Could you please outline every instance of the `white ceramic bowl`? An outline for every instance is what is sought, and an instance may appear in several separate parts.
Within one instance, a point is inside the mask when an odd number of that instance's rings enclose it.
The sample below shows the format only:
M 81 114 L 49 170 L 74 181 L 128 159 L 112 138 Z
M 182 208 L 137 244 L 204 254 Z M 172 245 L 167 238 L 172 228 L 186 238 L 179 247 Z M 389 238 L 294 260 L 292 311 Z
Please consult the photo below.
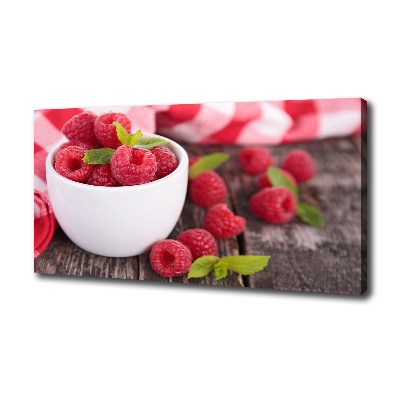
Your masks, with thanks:
M 165 138 L 171 143 L 167 146 L 176 154 L 179 163 L 177 169 L 169 175 L 159 180 L 146 184 L 134 186 L 109 187 L 93 186 L 71 181 L 58 174 L 54 168 L 54 155 L 59 146 L 51 150 L 46 159 L 46 173 L 49 198 L 57 221 L 67 236 L 77 245 L 83 249 L 95 254 L 112 257 L 125 257 L 138 255 L 147 251 L 157 242 L 166 238 L 174 228 L 181 214 L 186 195 L 188 178 L 188 157 L 186 151 L 177 143 Z M 144 137 L 155 136 L 146 133 Z

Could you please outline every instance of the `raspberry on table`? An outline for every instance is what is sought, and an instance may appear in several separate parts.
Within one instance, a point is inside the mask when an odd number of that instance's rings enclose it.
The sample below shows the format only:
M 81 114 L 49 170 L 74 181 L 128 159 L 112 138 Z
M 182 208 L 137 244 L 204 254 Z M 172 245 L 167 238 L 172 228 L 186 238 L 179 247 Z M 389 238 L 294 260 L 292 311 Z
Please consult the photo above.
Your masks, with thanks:
M 56 153 L 55 157 L 57 157 L 57 154 L 62 150 L 67 147 L 73 146 L 77 146 L 82 148 L 86 150 L 90 150 L 94 149 L 93 145 L 92 145 L 89 143 L 81 142 L 73 140 L 68 141 L 60 145 Z
M 226 199 L 228 191 L 227 187 L 224 181 L 215 171 L 211 170 L 200 174 L 194 179 L 191 182 L 189 190 L 190 196 L 193 202 L 202 207 L 208 208 L 218 203 L 224 202 Z
M 268 187 L 272 187 L 271 183 L 267 174 L 267 171 L 258 178 L 258 188 L 261 189 Z M 288 172 L 284 170 L 280 169 L 280 171 L 282 174 L 282 175 L 286 177 L 297 187 L 297 183 L 293 175 Z
M 58 173 L 64 177 L 71 180 L 78 182 L 83 182 L 89 177 L 93 170 L 93 165 L 84 163 L 83 158 L 86 150 L 81 147 L 75 146 L 70 146 L 63 149 L 57 153 L 55 160 L 55 168 Z
M 89 143 L 93 146 L 97 145 L 97 140 L 94 131 L 94 123 L 97 117 L 93 112 L 89 111 L 85 111 L 72 117 L 70 120 L 65 123 L 60 132 L 69 139 L 74 141 L 81 142 Z
M 246 224 L 246 219 L 240 216 L 236 216 L 232 211 L 228 209 L 227 205 L 225 203 L 221 203 L 215 205 L 209 209 L 205 217 L 204 222 L 204 228 L 217 238 L 227 239 L 238 235 L 244 231 Z
M 95 186 L 100 186 L 113 187 L 120 186 L 119 182 L 116 179 L 112 174 L 111 169 L 109 164 L 100 164 L 98 165 L 94 165 L 93 171 L 85 183 Z
M 183 232 L 176 239 L 188 247 L 191 252 L 194 261 L 195 260 L 205 255 L 216 255 L 218 250 L 216 241 L 212 235 L 207 230 L 201 229 L 196 228 L 194 229 L 190 229 Z
M 150 151 L 155 155 L 157 163 L 157 168 L 155 176 L 155 180 L 162 178 L 168 175 L 174 171 L 178 167 L 178 162 L 175 155 L 172 151 L 165 147 L 161 146 L 157 146 Z
M 272 187 L 263 189 L 251 197 L 250 202 L 250 208 L 254 215 L 268 222 L 276 224 L 282 224 L 290 221 L 296 216 L 297 206 L 297 200 L 294 194 L 288 189 L 284 187 Z
M 118 138 L 116 128 L 113 123 L 115 121 L 121 124 L 129 135 L 131 132 L 131 122 L 127 115 L 122 113 L 107 113 L 100 116 L 95 120 L 94 125 L 94 131 L 96 138 L 100 141 L 102 145 L 108 148 L 113 148 L 115 149 L 122 145 Z
M 159 274 L 164 277 L 170 277 L 179 276 L 189 271 L 192 261 L 192 255 L 189 249 L 182 243 L 176 240 L 168 239 L 157 243 L 152 248 L 150 255 L 150 262 L 153 269 Z
M 268 167 L 273 166 L 275 162 L 273 157 L 269 151 L 261 147 L 255 146 L 243 148 L 239 153 L 239 162 L 243 171 L 253 175 L 257 175 L 267 170 Z
M 316 168 L 314 160 L 308 152 L 298 149 L 296 149 L 289 152 L 286 156 L 282 163 L 281 168 L 287 171 L 293 175 L 297 182 L 304 182 L 308 181 L 314 177 L 316 173 Z
M 138 148 L 134 148 L 128 145 L 121 145 L 115 152 L 110 160 L 110 164 L 112 175 L 116 178 L 118 182 L 125 186 L 140 185 L 151 181 L 155 174 L 157 167 L 156 156 L 151 151 Z

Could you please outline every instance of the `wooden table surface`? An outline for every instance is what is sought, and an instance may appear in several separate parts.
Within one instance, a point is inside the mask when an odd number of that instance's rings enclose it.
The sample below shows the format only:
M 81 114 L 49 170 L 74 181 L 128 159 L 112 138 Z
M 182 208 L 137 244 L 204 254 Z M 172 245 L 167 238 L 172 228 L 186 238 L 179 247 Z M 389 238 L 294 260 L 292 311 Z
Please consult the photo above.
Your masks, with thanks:
M 362 294 L 366 289 L 366 264 L 367 228 L 366 196 L 367 136 L 325 140 L 269 148 L 279 164 L 290 149 L 299 148 L 309 151 L 316 161 L 318 173 L 311 182 L 300 185 L 300 200 L 314 205 L 322 211 L 326 221 L 325 228 L 312 227 L 297 219 L 283 225 L 273 225 L 260 220 L 249 211 L 249 199 L 257 190 L 257 178 L 243 173 L 236 162 L 240 146 L 206 146 L 188 145 L 184 146 L 190 156 L 207 154 L 218 151 L 230 154 L 230 159 L 216 171 L 224 178 L 229 190 L 228 205 L 238 214 L 248 219 L 246 230 L 236 238 L 218 241 L 219 256 L 244 254 L 253 255 L 271 255 L 269 265 L 262 271 L 246 277 L 230 271 L 227 277 L 219 281 L 214 280 L 212 274 L 204 278 L 187 280 L 187 276 L 172 278 L 164 278 L 154 272 L 149 263 L 149 253 L 130 258 L 109 258 L 88 253 L 72 243 L 59 227 L 47 249 L 34 261 L 34 271 L 40 273 L 71 275 L 215 285 L 350 294 Z M 202 226 L 206 210 L 197 206 L 187 197 L 182 215 L 170 236 L 174 240 L 183 230 Z

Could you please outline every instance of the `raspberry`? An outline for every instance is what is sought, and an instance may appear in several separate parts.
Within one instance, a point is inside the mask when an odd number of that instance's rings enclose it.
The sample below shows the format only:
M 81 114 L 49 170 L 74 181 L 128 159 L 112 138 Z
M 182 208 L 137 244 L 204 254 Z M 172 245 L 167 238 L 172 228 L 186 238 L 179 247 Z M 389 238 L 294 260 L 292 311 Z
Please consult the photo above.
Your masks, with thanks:
M 155 155 L 157 163 L 157 168 L 155 176 L 155 180 L 162 178 L 168 175 L 174 171 L 177 167 L 178 163 L 175 155 L 172 151 L 165 147 L 157 146 L 150 151 Z
M 258 188 L 261 189 L 272 186 L 269 179 L 267 175 L 267 173 L 265 173 L 261 175 L 258 180 Z M 297 187 L 297 185 L 296 181 L 292 175 L 288 172 L 284 170 L 280 169 L 280 171 L 282 174 L 282 175 L 286 177 Z
M 263 189 L 259 192 L 251 197 L 250 202 L 250 208 L 254 215 L 268 222 L 276 224 L 282 224 L 291 220 L 295 217 L 297 209 L 297 201 L 295 195 L 288 189 L 284 187 L 272 187 Z
M 89 143 L 94 146 L 98 143 L 94 131 L 94 123 L 97 117 L 93 112 L 89 111 L 85 111 L 72 117 L 70 120 L 65 123 L 60 132 L 70 140 L 81 142 Z
M 239 160 L 242 170 L 248 173 L 253 175 L 257 175 L 267 170 L 268 167 L 273 166 L 275 162 L 273 157 L 269 151 L 261 147 L 254 146 L 252 147 L 247 147 L 243 149 L 239 152 Z
M 110 161 L 110 165 L 113 176 L 118 180 L 118 182 L 125 186 L 140 185 L 151 181 L 157 169 L 157 164 L 155 155 L 150 152 L 152 151 L 132 147 L 127 145 L 121 145 L 113 155 Z
M 119 182 L 115 178 L 111 173 L 111 169 L 109 164 L 103 164 L 99 165 L 95 165 L 92 173 L 87 180 L 86 183 L 90 185 L 99 186 L 113 187 L 120 186 Z
M 205 255 L 216 255 L 218 248 L 215 240 L 213 236 L 207 231 L 203 229 L 199 229 L 190 229 L 185 231 L 178 236 L 177 239 L 179 241 L 189 248 L 194 260 Z
M 311 179 L 315 176 L 316 170 L 315 164 L 313 159 L 309 153 L 302 150 L 296 149 L 289 152 L 286 156 L 282 164 L 281 168 L 289 172 L 293 175 L 297 182 L 305 182 Z
M 68 179 L 78 182 L 82 182 L 86 180 L 93 171 L 93 165 L 84 163 L 82 160 L 84 156 L 85 151 L 82 147 L 74 146 L 69 146 L 60 151 L 57 155 L 55 161 L 55 168 L 58 173 Z
M 152 247 L 150 254 L 150 262 L 153 269 L 162 276 L 167 277 L 179 276 L 189 271 L 192 261 L 192 256 L 190 250 L 183 244 L 175 240 L 168 239 L 157 243 Z
M 233 212 L 229 209 L 225 203 L 221 203 L 215 205 L 209 209 L 205 217 L 204 222 L 204 228 L 216 237 L 224 239 L 233 237 L 239 235 L 244 229 L 246 225 L 246 219 L 239 216 L 235 216 Z
M 73 140 L 71 140 L 67 142 L 60 145 L 56 153 L 55 157 L 57 157 L 57 154 L 62 150 L 67 147 L 73 146 L 77 146 L 82 148 L 86 150 L 90 150 L 94 148 L 90 143 L 80 142 Z
M 95 120 L 94 125 L 94 130 L 96 138 L 100 141 L 102 145 L 106 147 L 115 149 L 122 145 L 117 136 L 116 128 L 113 123 L 115 121 L 120 123 L 124 127 L 129 135 L 131 131 L 131 122 L 126 114 L 120 113 L 108 113 L 100 116 Z
M 190 196 L 193 202 L 202 207 L 207 208 L 212 206 L 218 203 L 225 202 L 227 195 L 227 188 L 222 178 L 214 171 L 208 171 L 197 176 L 191 183 L 189 190 Z

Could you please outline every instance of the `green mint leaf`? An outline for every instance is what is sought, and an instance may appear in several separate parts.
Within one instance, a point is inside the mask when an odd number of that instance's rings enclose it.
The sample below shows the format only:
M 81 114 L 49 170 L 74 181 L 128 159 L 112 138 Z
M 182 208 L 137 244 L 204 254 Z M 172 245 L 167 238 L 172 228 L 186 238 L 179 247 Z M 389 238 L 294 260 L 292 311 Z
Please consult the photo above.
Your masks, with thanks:
M 299 194 L 298 189 L 287 177 L 283 175 L 279 169 L 275 167 L 269 167 L 267 171 L 267 175 L 273 187 L 285 187 L 290 190 L 295 194 L 296 198 L 298 198 Z
M 100 149 L 87 150 L 84 155 L 83 162 L 84 162 L 88 164 L 108 164 L 110 161 L 112 156 L 116 150 L 117 149 L 105 148 Z
M 155 147 L 168 144 L 169 142 L 163 139 L 158 137 L 153 137 L 155 138 L 139 139 L 134 146 L 135 147 L 150 150 Z
M 212 170 L 216 168 L 226 161 L 229 157 L 229 155 L 224 153 L 212 153 L 214 154 L 207 155 L 200 158 L 200 159 L 190 166 L 189 171 L 189 179 L 192 180 L 202 173 Z
M 123 146 L 124 145 L 134 146 L 139 140 L 143 135 L 140 129 L 136 132 L 132 134 L 128 134 L 125 129 L 119 122 L 115 121 L 113 123 L 116 128 L 117 136 Z
M 125 129 L 119 122 L 115 121 L 114 120 L 113 124 L 116 128 L 117 136 L 120 141 L 122 145 L 127 145 L 130 139 L 129 138 L 130 134 L 127 133 Z
M 128 143 L 126 143 L 130 146 L 134 146 L 140 139 L 143 135 L 141 131 L 142 130 L 138 130 L 138 131 L 132 134 L 128 135 Z
M 199 258 L 193 262 L 190 269 L 188 273 L 188 278 L 200 278 L 205 276 L 211 272 L 214 268 L 215 264 L 217 264 L 219 260 L 219 258 L 215 256 L 209 256 L 211 255 L 207 256 L 203 256 Z
M 220 261 L 216 263 L 214 267 L 215 280 L 217 280 L 222 279 L 226 277 L 228 273 L 228 264 L 224 262 Z
M 241 255 L 237 256 L 233 256 L 223 257 L 220 261 L 225 263 L 228 265 L 227 268 L 235 272 L 245 275 L 249 275 L 260 271 L 267 266 L 270 256 L 252 256 Z
M 313 206 L 309 204 L 299 202 L 298 204 L 297 215 L 301 220 L 311 225 L 315 226 L 322 227 L 326 224 L 324 218 L 318 209 Z

